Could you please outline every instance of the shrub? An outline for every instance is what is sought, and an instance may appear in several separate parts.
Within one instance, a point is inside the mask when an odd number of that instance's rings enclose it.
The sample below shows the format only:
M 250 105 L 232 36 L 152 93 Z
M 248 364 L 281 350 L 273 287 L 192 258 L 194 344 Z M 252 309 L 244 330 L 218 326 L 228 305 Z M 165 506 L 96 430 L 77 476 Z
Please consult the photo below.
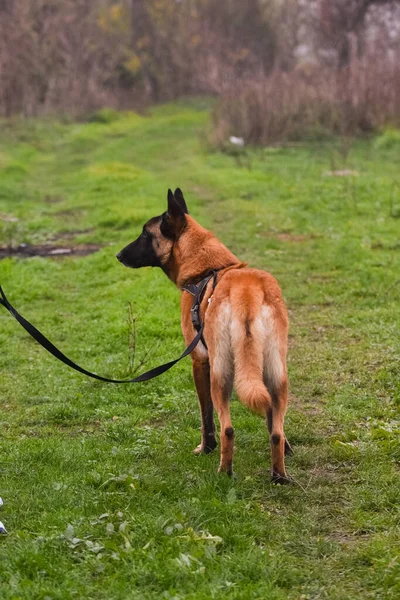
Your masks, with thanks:
M 400 130 L 393 128 L 387 128 L 376 138 L 375 143 L 375 147 L 383 149 L 387 149 L 395 147 L 400 147 Z
M 400 62 L 387 57 L 378 60 L 376 56 L 369 55 L 359 59 L 353 59 L 349 66 L 341 70 L 318 67 L 307 73 L 298 69 L 288 73 L 276 71 L 269 77 L 262 76 L 235 83 L 229 91 L 222 95 L 213 112 L 210 139 L 215 146 L 223 147 L 230 135 L 243 137 L 248 144 L 265 145 L 310 138 L 320 138 L 335 134 L 348 136 L 377 131 L 387 124 L 400 124 Z
M 111 108 L 104 108 L 94 112 L 89 118 L 88 121 L 97 123 L 108 124 L 114 122 L 122 117 L 121 113 Z

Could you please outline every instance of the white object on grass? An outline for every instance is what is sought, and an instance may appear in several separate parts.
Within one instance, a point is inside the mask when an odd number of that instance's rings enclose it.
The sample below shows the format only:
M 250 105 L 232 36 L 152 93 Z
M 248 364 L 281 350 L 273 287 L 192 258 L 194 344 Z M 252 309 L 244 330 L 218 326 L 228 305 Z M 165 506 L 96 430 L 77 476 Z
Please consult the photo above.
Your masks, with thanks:
M 3 523 L 0 520 L 0 534 L 4 534 L 7 535 L 7 531 Z
M 0 509 L 2 507 L 4 503 L 2 498 L 0 496 Z
M 245 146 L 244 145 L 244 139 L 240 137 L 232 136 L 230 136 L 229 140 L 231 144 L 241 147 Z

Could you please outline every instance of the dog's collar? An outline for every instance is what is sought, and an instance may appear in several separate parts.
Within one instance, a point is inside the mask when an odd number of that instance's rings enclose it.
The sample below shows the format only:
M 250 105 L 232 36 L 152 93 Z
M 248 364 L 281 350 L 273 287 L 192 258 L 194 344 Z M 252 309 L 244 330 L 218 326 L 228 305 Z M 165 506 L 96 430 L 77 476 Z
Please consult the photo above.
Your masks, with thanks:
M 182 286 L 182 290 L 184 290 L 188 292 L 195 297 L 203 296 L 207 285 L 211 278 L 214 278 L 213 285 L 213 290 L 215 287 L 217 282 L 216 280 L 218 272 L 222 269 L 213 270 L 209 271 L 207 275 L 206 275 L 201 279 L 197 282 L 191 282 L 186 284 Z
M 239 262 L 235 262 L 221 267 L 212 269 L 210 268 L 197 274 L 187 279 L 182 283 L 178 284 L 177 285 L 179 289 L 189 291 L 189 287 L 195 284 L 197 285 L 200 283 L 210 275 L 214 273 L 219 274 L 219 273 L 223 274 L 229 270 L 235 269 L 239 269 L 247 267 L 249 263 Z

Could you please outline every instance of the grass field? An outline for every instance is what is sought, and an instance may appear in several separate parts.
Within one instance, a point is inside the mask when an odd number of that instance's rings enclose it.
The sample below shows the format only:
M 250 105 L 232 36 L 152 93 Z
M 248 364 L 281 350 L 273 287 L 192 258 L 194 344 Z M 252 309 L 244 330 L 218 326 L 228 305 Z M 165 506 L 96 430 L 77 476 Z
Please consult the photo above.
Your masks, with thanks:
M 289 360 L 291 397 L 285 430 L 295 452 L 286 465 L 299 486 L 271 486 L 268 440 L 264 423 L 233 399 L 232 410 L 236 434 L 235 479 L 217 475 L 218 452 L 196 458 L 191 451 L 199 442 L 199 417 L 189 358 L 153 382 L 129 385 L 100 384 L 64 367 L 27 336 L 22 328 L 0 306 L 0 495 L 5 503 L 0 515 L 10 535 L 0 537 L 0 598 L 5 599 L 282 599 L 396 599 L 400 597 L 400 452 L 399 429 L 400 379 L 400 203 L 399 146 L 379 147 L 372 141 L 353 144 L 345 166 L 340 154 L 329 144 L 251 151 L 240 166 L 236 157 L 210 151 L 203 142 L 208 112 L 199 102 L 159 107 L 147 116 L 128 115 L 92 123 L 18 122 L 0 124 L 0 230 L 4 244 L 100 245 L 99 251 L 85 257 L 12 259 L 0 260 L 0 281 L 10 301 L 72 359 L 103 376 L 128 376 L 130 363 L 128 303 L 137 317 L 137 362 L 151 352 L 141 371 L 176 357 L 185 348 L 180 333 L 179 293 L 158 269 L 127 270 L 115 258 L 116 252 L 140 233 L 142 223 L 165 210 L 167 187 L 182 187 L 192 215 L 216 233 L 242 260 L 271 272 L 280 283 L 289 308 L 291 322 Z M 357 173 L 346 176 L 327 175 L 332 169 L 345 167 Z

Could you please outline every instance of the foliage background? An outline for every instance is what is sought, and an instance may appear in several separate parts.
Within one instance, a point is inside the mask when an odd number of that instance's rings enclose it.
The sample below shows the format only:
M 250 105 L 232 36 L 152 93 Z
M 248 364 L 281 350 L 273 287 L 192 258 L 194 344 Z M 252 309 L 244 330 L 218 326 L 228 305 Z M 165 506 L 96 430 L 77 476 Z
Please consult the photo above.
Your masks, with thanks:
M 102 0 L 0 0 L 0 115 L 66 114 L 86 115 L 98 107 L 132 108 L 193 94 L 210 94 L 222 98 L 215 115 L 216 133 L 213 142 L 218 144 L 232 132 L 254 143 L 269 143 L 312 134 L 334 133 L 349 134 L 374 131 L 385 125 L 398 125 L 400 121 L 400 6 L 397 0 L 247 0 Z

